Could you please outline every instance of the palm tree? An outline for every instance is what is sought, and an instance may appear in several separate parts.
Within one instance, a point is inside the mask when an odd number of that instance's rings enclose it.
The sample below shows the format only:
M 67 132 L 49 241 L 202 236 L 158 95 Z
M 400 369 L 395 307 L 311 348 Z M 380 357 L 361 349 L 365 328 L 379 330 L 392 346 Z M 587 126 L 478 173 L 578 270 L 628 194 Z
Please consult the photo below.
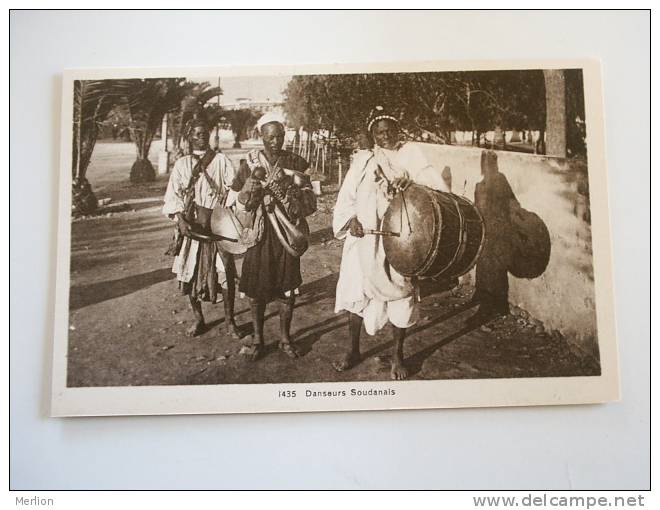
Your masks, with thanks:
M 251 109 L 238 109 L 236 110 L 227 110 L 224 114 L 231 126 L 232 131 L 234 135 L 234 140 L 233 148 L 241 148 L 240 141 L 246 139 L 248 128 L 252 127 L 259 117 L 259 113 Z
M 126 80 L 74 80 L 73 120 L 72 175 L 72 212 L 74 216 L 89 214 L 95 211 L 98 206 L 97 200 L 86 177 L 86 173 L 98 135 L 100 125 L 106 118 L 112 109 L 124 96 L 130 90 L 130 83 Z
M 188 89 L 186 95 L 182 100 L 179 108 L 175 115 L 173 145 L 176 151 L 185 152 L 181 146 L 184 126 L 190 119 L 196 115 L 202 115 L 205 119 L 209 127 L 217 125 L 222 115 L 222 110 L 218 104 L 206 104 L 210 99 L 223 93 L 220 87 L 210 87 L 209 82 L 203 82 L 198 84 L 191 84 L 191 88 Z
M 129 115 L 129 128 L 132 140 L 136 143 L 137 157 L 130 170 L 130 181 L 135 183 L 155 180 L 155 171 L 148 157 L 150 147 L 164 115 L 179 108 L 183 99 L 196 85 L 188 82 L 183 78 L 167 78 L 165 79 L 139 79 L 129 80 L 132 84 L 131 89 L 126 98 Z

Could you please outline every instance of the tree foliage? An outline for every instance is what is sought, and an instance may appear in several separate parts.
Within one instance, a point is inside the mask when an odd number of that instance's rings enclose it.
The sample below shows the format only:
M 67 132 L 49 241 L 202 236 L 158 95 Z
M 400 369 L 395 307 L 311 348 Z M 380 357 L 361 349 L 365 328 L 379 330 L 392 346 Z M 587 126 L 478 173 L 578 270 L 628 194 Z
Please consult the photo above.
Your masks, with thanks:
M 340 136 L 351 136 L 363 128 L 369 112 L 375 105 L 381 105 L 393 111 L 400 119 L 401 128 L 412 138 L 450 143 L 450 131 L 459 130 L 488 131 L 498 126 L 504 129 L 539 129 L 545 121 L 543 73 L 539 71 L 495 71 L 322 75 L 294 76 L 285 91 L 285 113 L 295 128 L 302 126 L 309 130 L 328 129 Z
M 245 140 L 248 136 L 248 129 L 253 126 L 260 116 L 259 112 L 255 110 L 247 108 L 242 109 L 226 110 L 222 112 L 222 116 L 230 124 L 234 138 L 234 148 L 240 148 L 240 141 Z
M 181 140 L 183 128 L 190 119 L 195 116 L 202 116 L 209 127 L 219 124 L 222 114 L 222 110 L 218 104 L 209 102 L 213 98 L 223 93 L 221 87 L 213 87 L 207 82 L 198 83 L 188 82 L 186 85 L 185 97 L 182 98 L 179 108 L 173 114 L 172 130 L 174 145 L 178 150 L 182 144 Z
M 160 126 L 164 115 L 181 107 L 182 101 L 196 85 L 187 81 L 183 78 L 166 78 L 164 79 L 140 79 L 128 80 L 131 84 L 131 88 L 125 98 L 130 120 L 129 129 L 137 150 L 137 158 L 131 169 L 130 176 L 131 182 L 140 182 L 155 180 L 155 172 L 151 163 L 148 159 L 149 150 L 154 137 Z
M 101 124 L 108 116 L 113 109 L 125 96 L 130 89 L 129 85 L 126 80 L 75 80 L 73 94 L 73 131 L 72 164 L 73 192 L 72 211 L 73 215 L 88 214 L 97 209 L 97 201 L 86 178 L 86 173 L 98 137 Z

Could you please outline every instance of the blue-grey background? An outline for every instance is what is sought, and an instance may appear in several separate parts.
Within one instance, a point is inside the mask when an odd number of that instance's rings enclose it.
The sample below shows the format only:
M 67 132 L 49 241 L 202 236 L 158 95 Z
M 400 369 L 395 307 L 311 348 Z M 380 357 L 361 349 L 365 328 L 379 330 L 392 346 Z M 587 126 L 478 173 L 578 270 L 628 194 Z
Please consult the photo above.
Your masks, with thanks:
M 649 146 L 650 14 L 646 12 L 464 12 L 312 13 L 130 12 L 21 12 L 10 14 L 10 142 L 11 243 L 10 468 L 12 489 L 207 488 L 416 488 L 643 489 L 649 487 L 649 361 L 650 173 Z M 56 419 L 47 418 L 54 300 L 61 79 L 62 69 L 75 67 L 290 64 L 451 59 L 566 58 L 599 57 L 603 66 L 607 149 L 617 316 L 623 401 L 589 406 L 271 415 L 136 417 Z

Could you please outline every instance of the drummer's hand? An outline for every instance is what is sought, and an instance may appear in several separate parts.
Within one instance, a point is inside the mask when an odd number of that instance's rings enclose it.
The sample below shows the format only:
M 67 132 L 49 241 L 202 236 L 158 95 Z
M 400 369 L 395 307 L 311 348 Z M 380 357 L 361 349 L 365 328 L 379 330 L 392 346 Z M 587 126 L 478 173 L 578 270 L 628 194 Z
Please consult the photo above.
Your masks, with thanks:
M 399 177 L 395 178 L 392 182 L 392 185 L 395 191 L 404 191 L 409 187 L 412 182 L 408 176 L 406 175 Z
M 187 236 L 189 233 L 191 226 L 183 217 L 181 214 L 177 214 L 177 219 L 178 227 L 180 232 L 183 236 Z
M 360 238 L 364 236 L 364 230 L 362 225 L 359 220 L 355 217 L 351 220 L 349 227 L 350 234 L 355 237 L 356 237 Z

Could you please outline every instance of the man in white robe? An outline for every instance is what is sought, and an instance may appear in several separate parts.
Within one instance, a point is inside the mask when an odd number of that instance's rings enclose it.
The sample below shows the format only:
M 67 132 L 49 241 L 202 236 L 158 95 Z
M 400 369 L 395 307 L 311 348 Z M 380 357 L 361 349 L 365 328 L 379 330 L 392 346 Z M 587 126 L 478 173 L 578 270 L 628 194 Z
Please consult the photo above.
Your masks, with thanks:
M 442 173 L 430 168 L 415 146 L 398 143 L 399 129 L 397 119 L 378 106 L 369 117 L 368 129 L 375 142 L 374 151 L 362 150 L 356 153 L 339 192 L 333 216 L 333 230 L 336 237 L 344 240 L 340 272 L 336 292 L 335 313 L 345 310 L 349 312 L 349 332 L 351 343 L 349 351 L 333 364 L 338 371 L 349 369 L 361 360 L 359 345 L 360 330 L 363 323 L 368 334 L 374 335 L 388 323 L 392 323 L 395 345 L 392 355 L 391 374 L 392 379 L 405 379 L 408 374 L 403 362 L 403 346 L 406 330 L 414 324 L 416 312 L 416 292 L 412 281 L 389 266 L 385 256 L 381 236 L 367 233 L 372 230 L 379 230 L 381 221 L 390 201 L 394 195 L 414 182 L 444 191 L 449 191 L 449 177 L 447 172 Z
M 201 302 L 206 301 L 216 303 L 219 289 L 221 291 L 225 312 L 225 325 L 228 335 L 234 338 L 240 338 L 240 332 L 234 320 L 235 283 L 236 271 L 233 255 L 221 251 L 214 241 L 198 241 L 187 236 L 190 229 L 209 230 L 211 213 L 216 206 L 232 207 L 243 184 L 229 160 L 224 154 L 209 149 L 209 130 L 203 121 L 195 121 L 188 128 L 188 138 L 193 149 L 192 154 L 186 155 L 177 160 L 171 173 L 164 199 L 163 214 L 177 221 L 179 230 L 183 237 L 183 242 L 174 259 L 172 270 L 177 276 L 182 293 L 189 296 L 190 304 L 196 320 L 186 332 L 193 337 L 204 332 L 205 326 Z M 189 184 L 193 182 L 195 218 L 186 218 L 184 209 Z M 207 166 L 191 181 L 194 169 L 198 162 L 205 157 L 211 159 Z

